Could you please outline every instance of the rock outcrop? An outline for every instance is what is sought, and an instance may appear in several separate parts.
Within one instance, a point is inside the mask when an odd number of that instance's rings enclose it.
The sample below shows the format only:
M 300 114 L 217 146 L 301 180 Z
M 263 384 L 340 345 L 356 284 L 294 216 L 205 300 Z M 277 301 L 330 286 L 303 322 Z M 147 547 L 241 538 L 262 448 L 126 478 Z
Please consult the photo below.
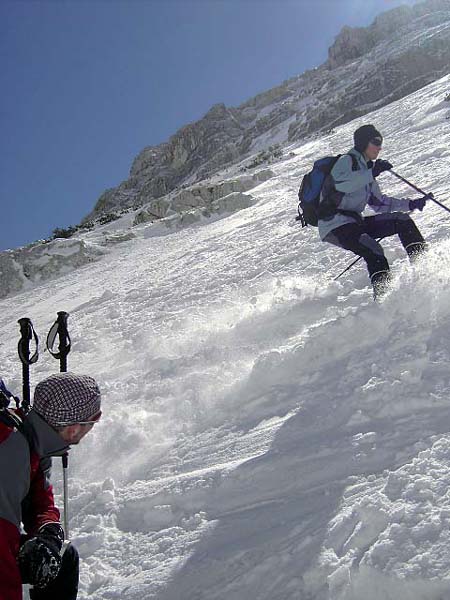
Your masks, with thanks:
M 333 69 L 366 54 L 379 43 L 389 39 L 394 39 L 409 29 L 411 24 L 414 30 L 419 22 L 425 18 L 427 27 L 434 24 L 438 26 L 447 19 L 444 14 L 450 10 L 449 0 L 430 0 L 411 6 L 404 5 L 383 13 L 376 17 L 372 25 L 366 28 L 360 27 L 356 28 L 345 26 L 336 38 L 334 43 L 328 50 L 328 66 Z M 422 26 L 426 23 L 422 21 Z
M 315 93 L 315 102 L 309 104 L 296 114 L 296 121 L 289 127 L 289 140 L 298 140 L 307 135 L 342 124 L 415 91 L 446 74 L 450 68 L 450 0 L 430 0 L 412 7 L 400 7 L 379 16 L 369 28 L 344 28 L 330 49 L 328 62 L 316 71 L 316 84 L 320 87 Z
M 268 169 L 257 172 L 252 176 L 246 176 L 235 179 L 226 180 L 215 185 L 199 185 L 184 189 L 177 193 L 152 201 L 146 205 L 137 214 L 134 221 L 134 225 L 140 224 L 164 218 L 170 215 L 181 214 L 200 208 L 205 208 L 208 214 L 224 212 L 227 204 L 226 198 L 230 199 L 233 194 L 242 194 L 270 179 L 274 174 Z
M 98 259 L 103 253 L 102 249 L 79 239 L 57 239 L 47 243 L 38 243 L 28 246 L 0 253 L 0 277 L 1 281 L 0 292 L 0 299 L 33 286 L 40 282 L 54 278 L 62 273 L 69 272 L 79 267 Z
M 152 198 L 160 198 L 174 189 L 194 171 L 202 167 L 205 174 L 217 171 L 222 165 L 239 159 L 239 149 L 233 145 L 233 141 L 241 136 L 244 127 L 239 123 L 237 109 L 229 109 L 223 104 L 217 104 L 200 121 L 183 127 L 166 143 L 156 147 L 145 148 L 134 160 L 130 172 L 130 178 L 114 189 L 106 191 L 100 198 L 93 212 L 84 221 L 93 220 L 97 215 L 119 208 L 135 208 L 146 203 Z

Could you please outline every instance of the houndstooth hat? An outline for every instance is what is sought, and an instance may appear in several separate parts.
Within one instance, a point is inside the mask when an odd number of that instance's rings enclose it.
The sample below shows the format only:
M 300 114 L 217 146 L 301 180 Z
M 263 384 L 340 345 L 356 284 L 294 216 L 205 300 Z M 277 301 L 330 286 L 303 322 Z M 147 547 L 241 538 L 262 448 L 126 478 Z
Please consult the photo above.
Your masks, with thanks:
M 99 413 L 101 400 L 98 385 L 92 377 L 70 373 L 57 373 L 39 382 L 35 389 L 34 396 L 33 409 L 51 425 L 55 426 L 61 423 L 75 423 L 84 421 Z

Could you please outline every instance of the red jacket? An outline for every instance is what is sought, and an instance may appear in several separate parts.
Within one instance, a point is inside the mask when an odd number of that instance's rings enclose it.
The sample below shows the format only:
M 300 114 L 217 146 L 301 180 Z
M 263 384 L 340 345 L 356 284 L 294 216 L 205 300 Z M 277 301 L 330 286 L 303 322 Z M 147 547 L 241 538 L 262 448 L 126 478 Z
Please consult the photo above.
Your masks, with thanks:
M 24 420 L 26 436 L 15 428 L 0 421 L 0 600 L 22 600 L 22 584 L 16 558 L 19 552 L 21 524 L 28 535 L 34 535 L 44 525 L 50 522 L 60 522 L 60 511 L 55 507 L 52 487 L 49 482 L 51 462 L 50 456 L 60 455 L 68 449 L 61 437 L 32 410 Z

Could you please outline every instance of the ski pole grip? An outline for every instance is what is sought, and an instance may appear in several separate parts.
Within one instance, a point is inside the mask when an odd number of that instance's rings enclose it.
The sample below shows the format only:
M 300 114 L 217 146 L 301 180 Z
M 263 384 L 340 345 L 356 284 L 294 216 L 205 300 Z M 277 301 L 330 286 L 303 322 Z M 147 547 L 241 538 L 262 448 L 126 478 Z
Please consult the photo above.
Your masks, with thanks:
M 30 382 L 30 375 L 29 371 L 30 359 L 30 341 L 32 338 L 32 328 L 30 318 L 22 318 L 18 320 L 21 336 L 18 345 L 18 351 L 19 357 L 22 363 L 22 392 L 23 408 L 26 413 L 31 405 Z
M 67 469 L 68 467 L 68 454 L 67 452 L 62 455 L 62 464 L 64 469 Z
M 68 333 L 67 322 L 69 315 L 70 314 L 64 311 L 60 311 L 57 313 L 58 331 L 60 343 L 59 345 L 60 359 L 60 372 L 67 372 L 67 355 L 69 354 L 71 346 L 70 338 Z
M 20 327 L 21 337 L 19 341 L 18 348 L 19 357 L 23 365 L 29 365 L 33 364 L 38 360 L 39 352 L 39 340 L 37 335 L 29 318 L 22 318 L 18 320 Z M 34 337 L 35 351 L 32 357 L 30 359 L 30 342 Z
M 55 322 L 52 326 L 47 336 L 47 349 L 54 358 L 60 361 L 60 372 L 67 372 L 67 356 L 71 349 L 71 342 L 67 326 L 67 321 L 70 314 L 64 311 L 59 311 L 57 314 L 57 318 Z M 58 351 L 54 350 L 55 339 L 58 337 L 59 342 Z
M 67 328 L 67 320 L 70 314 L 64 311 L 59 311 L 57 314 L 57 319 L 60 324 Z
M 29 343 L 32 338 L 32 331 L 31 320 L 28 318 L 22 318 L 17 321 L 20 327 L 21 337 L 19 341 L 19 355 L 23 363 L 22 357 L 29 358 Z

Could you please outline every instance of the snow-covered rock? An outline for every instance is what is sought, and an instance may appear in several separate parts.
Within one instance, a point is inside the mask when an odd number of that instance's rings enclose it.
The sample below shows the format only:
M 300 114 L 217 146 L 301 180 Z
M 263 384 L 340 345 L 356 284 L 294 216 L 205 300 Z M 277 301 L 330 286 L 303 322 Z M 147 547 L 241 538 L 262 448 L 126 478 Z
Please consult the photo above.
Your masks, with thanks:
M 155 222 L 161 220 L 160 227 L 144 234 L 150 236 L 157 235 L 161 232 L 174 231 L 221 215 L 228 214 L 250 207 L 254 204 L 253 196 L 243 193 L 269 180 L 274 174 L 268 169 L 263 169 L 251 175 L 238 177 L 202 186 L 194 186 L 185 189 L 176 194 L 163 197 L 148 204 L 140 210 L 127 214 L 119 224 L 115 220 L 114 231 L 110 222 L 102 227 L 97 226 L 91 234 L 79 230 L 75 238 L 39 242 L 16 250 L 10 250 L 0 253 L 1 298 L 13 294 L 64 274 L 100 258 L 114 245 L 130 241 L 136 237 L 133 227 Z
M 250 176 L 240 177 L 236 179 L 225 180 L 215 185 L 194 186 L 179 192 L 170 200 L 170 208 L 176 212 L 181 213 L 187 210 L 198 207 L 207 207 L 211 206 L 214 210 L 214 203 L 233 193 L 243 193 L 248 191 L 273 177 L 273 172 L 267 169 Z M 150 207 L 154 206 L 151 203 Z
M 97 260 L 103 255 L 104 251 L 98 245 L 77 239 L 56 239 L 50 242 L 37 243 L 32 245 L 14 250 L 5 251 L 0 253 L 0 275 L 1 279 L 0 294 L 2 298 L 33 286 L 46 280 L 51 279 Z

